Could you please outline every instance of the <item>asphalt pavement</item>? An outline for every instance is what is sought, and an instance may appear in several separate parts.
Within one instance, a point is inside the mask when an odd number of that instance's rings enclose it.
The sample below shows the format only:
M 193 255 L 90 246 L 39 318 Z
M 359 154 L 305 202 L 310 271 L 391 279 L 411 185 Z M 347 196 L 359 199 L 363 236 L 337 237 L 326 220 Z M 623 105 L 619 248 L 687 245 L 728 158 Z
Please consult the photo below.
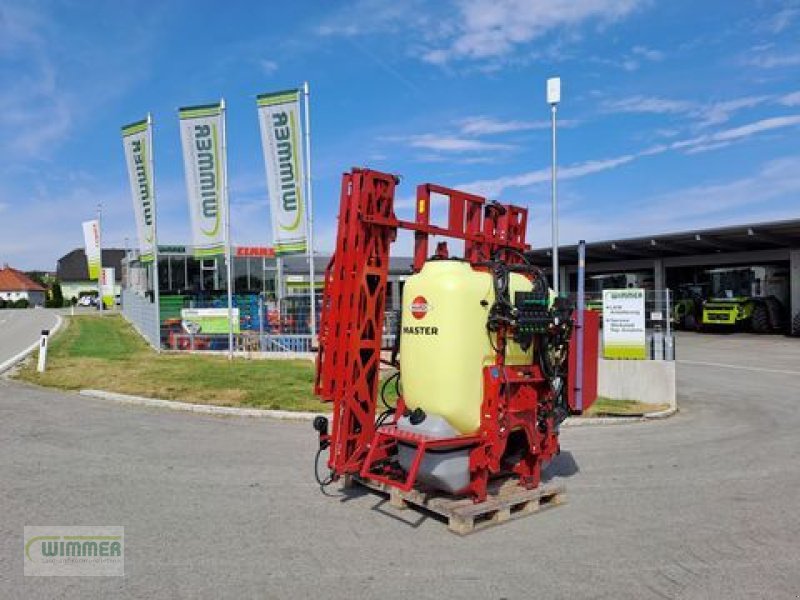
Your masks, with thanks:
M 722 336 L 686 334 L 677 341 L 680 414 L 663 421 L 614 426 L 567 428 L 562 435 L 563 454 L 550 472 L 567 486 L 568 504 L 462 538 L 450 534 L 442 523 L 411 510 L 396 512 L 379 496 L 362 492 L 321 494 L 311 475 L 316 436 L 308 423 L 215 417 L 121 405 L 0 380 L 0 598 L 497 598 L 722 598 L 799 598 L 800 588 L 800 340 L 746 335 Z M 23 577 L 23 525 L 121 525 L 125 527 L 125 576 L 117 578 Z
M 52 329 L 58 321 L 54 311 L 43 309 L 1 309 L 0 314 L 0 366 L 28 348 L 39 339 L 43 329 Z

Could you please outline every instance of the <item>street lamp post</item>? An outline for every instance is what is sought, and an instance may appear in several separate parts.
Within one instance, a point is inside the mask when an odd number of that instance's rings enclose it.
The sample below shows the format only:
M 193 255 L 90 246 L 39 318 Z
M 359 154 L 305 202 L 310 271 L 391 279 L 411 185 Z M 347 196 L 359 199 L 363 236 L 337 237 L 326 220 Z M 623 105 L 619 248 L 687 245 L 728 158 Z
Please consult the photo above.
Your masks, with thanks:
M 559 291 L 558 220 L 557 195 L 557 140 L 556 136 L 557 106 L 560 101 L 561 91 L 561 81 L 559 77 L 547 79 L 547 101 L 551 108 L 552 153 L 551 191 L 552 213 L 552 286 L 554 291 L 557 295 Z

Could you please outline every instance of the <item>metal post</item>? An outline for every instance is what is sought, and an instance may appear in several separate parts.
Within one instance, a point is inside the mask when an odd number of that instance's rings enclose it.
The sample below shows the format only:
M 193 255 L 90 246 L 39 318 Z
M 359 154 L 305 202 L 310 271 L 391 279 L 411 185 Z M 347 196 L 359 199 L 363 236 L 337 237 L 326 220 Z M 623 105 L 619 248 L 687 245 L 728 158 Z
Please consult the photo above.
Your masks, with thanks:
M 231 253 L 230 214 L 230 205 L 228 189 L 227 160 L 227 143 L 225 109 L 225 103 L 224 98 L 220 100 L 221 117 L 221 137 L 222 159 L 222 170 L 224 182 L 223 191 L 224 189 L 225 207 L 224 215 L 225 219 L 225 257 L 227 268 L 227 290 L 228 312 L 228 359 L 232 361 L 233 355 L 233 296 L 232 283 L 233 279 L 232 275 L 233 267 Z
M 559 254 L 557 192 L 557 137 L 556 133 L 557 127 L 557 106 L 554 102 L 551 106 L 552 143 L 551 191 L 552 213 L 552 260 L 553 282 L 553 289 L 557 295 L 559 292 Z
M 665 313 L 666 325 L 665 352 L 665 360 L 674 360 L 674 339 L 672 335 L 671 322 L 671 293 L 669 287 L 664 291 L 666 299 L 666 309 Z
M 264 340 L 265 330 L 264 324 L 265 314 L 264 293 L 262 288 L 262 292 L 259 296 L 258 308 L 259 312 L 259 349 L 263 352 L 265 349 L 265 344 Z
M 97 210 L 98 234 L 98 242 L 100 258 L 100 271 L 98 274 L 97 282 L 98 300 L 98 307 L 100 312 L 103 313 L 102 284 L 103 261 L 102 258 L 102 203 L 97 203 Z
M 311 164 L 310 111 L 309 113 L 310 96 L 309 85 L 307 81 L 303 83 L 304 101 L 305 135 L 306 181 L 307 215 L 307 227 L 310 295 L 310 330 L 312 348 L 316 335 L 316 309 L 314 247 L 313 224 L 313 201 Z
M 281 302 L 283 298 L 283 277 L 284 273 L 283 264 L 283 259 L 279 255 L 276 259 L 276 269 L 275 292 L 277 302 L 279 311 L 281 307 Z
M 584 344 L 585 328 L 584 321 L 585 299 L 585 258 L 586 242 L 581 240 L 578 247 L 577 300 L 577 322 L 576 331 L 577 337 L 576 342 L 577 346 L 576 375 L 575 388 L 576 410 L 583 411 L 583 386 L 584 364 Z
M 558 228 L 557 187 L 557 106 L 560 101 L 561 85 L 560 78 L 556 77 L 547 80 L 547 101 L 551 107 L 552 158 L 551 179 L 552 223 L 552 268 L 553 290 L 557 295 L 559 292 L 559 254 L 558 245 L 559 241 Z
M 153 212 L 153 253 L 152 272 L 153 298 L 155 314 L 156 332 L 156 347 L 158 353 L 161 349 L 161 329 L 160 306 L 160 297 L 158 263 L 159 257 L 157 227 L 157 205 L 155 189 L 153 141 L 153 122 L 151 114 L 148 111 L 147 118 L 148 128 L 149 166 L 151 178 L 151 187 L 150 192 L 152 200 Z
M 42 373 L 45 371 L 46 367 L 47 351 L 49 334 L 49 330 L 42 330 L 41 335 L 39 349 L 39 353 L 37 367 L 37 372 Z

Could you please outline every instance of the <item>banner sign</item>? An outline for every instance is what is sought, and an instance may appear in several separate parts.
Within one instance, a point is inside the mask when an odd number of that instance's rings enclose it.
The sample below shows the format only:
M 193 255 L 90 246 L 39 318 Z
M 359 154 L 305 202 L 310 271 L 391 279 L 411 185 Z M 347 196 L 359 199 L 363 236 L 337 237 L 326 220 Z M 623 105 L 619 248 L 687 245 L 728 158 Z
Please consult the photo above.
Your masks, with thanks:
M 127 168 L 132 195 L 140 249 L 140 262 L 150 262 L 154 259 L 155 236 L 155 212 L 152 175 L 150 167 L 152 155 L 152 137 L 150 123 L 145 119 L 122 128 L 123 143 Z
M 227 207 L 227 199 L 225 195 L 225 162 L 222 150 L 223 112 L 221 104 L 182 108 L 179 111 L 181 137 L 193 243 L 196 257 L 209 256 L 223 253 L 226 245 L 224 220 Z
M 645 291 L 641 289 L 624 289 L 622 290 L 603 290 L 603 333 L 604 359 L 646 359 L 645 298 Z
M 300 122 L 299 89 L 259 95 L 257 101 L 261 134 L 267 177 L 275 252 L 277 256 L 305 253 L 307 249 L 306 225 L 304 216 L 306 211 L 303 183 L 304 170 Z
M 229 334 L 228 308 L 201 308 L 199 309 L 181 309 L 181 316 L 183 329 L 192 334 Z M 240 333 L 240 320 L 238 308 L 232 308 L 233 333 Z
M 104 307 L 111 308 L 115 305 L 115 268 L 105 268 L 101 268 L 100 291 Z
M 177 254 L 181 255 L 186 253 L 186 247 L 181 245 L 158 245 L 158 250 L 159 254 Z
M 240 257 L 260 257 L 275 258 L 275 249 L 270 247 L 252 246 L 237 246 L 235 249 L 235 256 Z
M 93 220 L 82 222 L 86 255 L 90 280 L 98 280 L 100 275 L 101 263 L 100 233 L 99 220 Z

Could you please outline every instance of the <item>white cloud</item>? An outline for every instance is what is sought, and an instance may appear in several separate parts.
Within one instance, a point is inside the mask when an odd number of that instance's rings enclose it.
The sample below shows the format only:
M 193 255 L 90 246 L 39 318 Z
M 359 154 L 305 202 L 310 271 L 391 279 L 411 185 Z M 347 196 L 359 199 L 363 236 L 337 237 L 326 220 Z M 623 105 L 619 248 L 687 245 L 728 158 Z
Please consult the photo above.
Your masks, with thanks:
M 631 50 L 632 54 L 654 62 L 663 60 L 665 56 L 663 52 L 649 48 L 640 45 L 634 46 Z
M 788 7 L 778 11 L 765 20 L 762 28 L 774 34 L 780 33 L 792 24 L 792 22 L 800 16 L 800 7 Z
M 549 121 L 524 121 L 516 120 L 502 121 L 486 116 L 476 116 L 463 119 L 458 122 L 461 132 L 466 135 L 487 135 L 519 131 L 542 129 L 546 129 L 550 127 Z
M 37 156 L 47 147 L 64 139 L 71 129 L 73 118 L 71 107 L 63 90 L 59 89 L 59 74 L 47 51 L 46 41 L 49 28 L 43 15 L 14 6 L 0 7 L 0 64 L 16 65 L 22 75 L 12 80 L 6 81 L 0 91 L 0 137 L 4 139 L 0 152 L 16 158 Z
M 487 116 L 474 116 L 457 121 L 460 131 L 464 135 L 482 136 L 522 131 L 537 130 L 545 130 L 551 127 L 550 121 L 545 120 L 537 121 L 507 120 L 499 120 L 495 118 Z M 579 124 L 577 120 L 564 119 L 558 122 L 560 127 L 573 127 Z
M 688 154 L 709 151 L 721 148 L 746 139 L 757 134 L 800 125 L 800 115 L 788 115 L 788 116 L 769 118 L 738 127 L 726 129 L 689 139 L 649 147 L 641 151 L 603 159 L 595 159 L 560 168 L 558 172 L 559 180 L 575 179 L 616 168 L 630 163 L 638 159 L 671 151 L 680 151 Z M 470 182 L 457 187 L 485 196 L 495 198 L 501 196 L 508 188 L 522 188 L 550 181 L 550 168 L 543 168 L 520 174 Z
M 549 167 L 520 174 L 492 179 L 480 180 L 458 185 L 456 189 L 461 189 L 490 198 L 498 198 L 507 188 L 522 188 L 550 181 L 551 171 Z M 558 169 L 558 180 L 566 180 L 579 178 L 591 174 L 615 168 L 628 163 L 636 159 L 638 155 L 631 154 L 607 159 L 592 160 Z
M 591 57 L 590 60 L 597 63 L 622 69 L 629 72 L 637 71 L 640 67 L 643 61 L 657 62 L 662 60 L 666 57 L 663 52 L 639 45 L 632 47 L 629 53 L 625 54 L 619 59 L 599 57 Z
M 259 63 L 263 74 L 267 75 L 271 75 L 277 71 L 279 67 L 278 63 L 272 60 L 263 59 Z
M 494 150 L 506 150 L 513 149 L 515 146 L 507 144 L 484 142 L 479 140 L 452 136 L 429 134 L 421 134 L 392 139 L 406 142 L 411 147 L 443 152 L 468 152 Z
M 727 141 L 722 142 L 716 142 L 689 147 L 684 153 L 689 155 L 702 153 L 723 148 L 729 146 L 733 142 Z
M 788 106 L 800 106 L 800 91 L 795 91 L 797 92 L 790 93 L 783 96 L 779 99 L 779 103 Z
M 689 112 L 695 108 L 695 104 L 688 101 L 650 96 L 635 95 L 618 100 L 604 102 L 603 109 L 607 112 L 632 113 L 671 114 L 679 114 Z
M 454 60 L 471 59 L 492 59 L 507 56 L 517 47 L 541 37 L 554 30 L 579 26 L 591 20 L 606 23 L 615 21 L 627 16 L 644 3 L 639 0 L 552 0 L 545 2 L 538 0 L 464 0 L 458 4 L 458 15 L 453 34 L 446 37 L 446 44 L 431 48 L 423 57 L 428 62 L 441 65 Z
M 786 67 L 791 67 L 800 65 L 800 52 L 793 52 L 795 53 L 781 54 L 771 53 L 747 58 L 744 60 L 745 64 L 762 68 L 767 69 Z
M 800 115 L 788 115 L 784 116 L 764 119 L 741 126 L 724 130 L 711 134 L 704 135 L 699 137 L 672 144 L 672 148 L 694 147 L 711 143 L 731 141 L 737 141 L 763 132 L 800 125 Z
M 757 222 L 795 217 L 800 207 L 800 156 L 789 156 L 764 163 L 752 173 L 740 176 L 728 181 L 704 183 L 637 200 L 633 205 L 625 205 L 626 198 L 621 198 L 618 210 L 613 212 L 594 210 L 587 203 L 575 202 L 564 205 L 560 215 L 560 237 L 565 244 L 582 239 L 593 241 L 628 238 L 637 236 L 739 224 L 743 221 Z M 533 207 L 532 223 L 549 222 L 549 204 L 539 203 Z
M 699 126 L 708 126 L 721 124 L 728 121 L 734 113 L 742 109 L 755 107 L 769 100 L 770 96 L 749 96 L 730 100 L 713 103 L 699 110 L 700 121 Z
M 425 9 L 425 4 L 420 0 L 406 0 L 399 2 L 388 0 L 357 0 L 346 5 L 328 15 L 314 30 L 317 35 L 325 37 L 353 37 L 391 32 L 406 31 L 410 29 L 421 30 L 431 25 L 430 17 Z
M 646 114 L 678 115 L 685 116 L 696 120 L 694 125 L 699 128 L 709 127 L 727 122 L 739 111 L 776 101 L 782 104 L 790 106 L 800 103 L 800 92 L 778 97 L 770 95 L 747 96 L 714 102 L 702 103 L 685 100 L 650 96 L 637 95 L 623 98 L 619 100 L 606 101 L 601 105 L 604 112 L 617 113 Z

